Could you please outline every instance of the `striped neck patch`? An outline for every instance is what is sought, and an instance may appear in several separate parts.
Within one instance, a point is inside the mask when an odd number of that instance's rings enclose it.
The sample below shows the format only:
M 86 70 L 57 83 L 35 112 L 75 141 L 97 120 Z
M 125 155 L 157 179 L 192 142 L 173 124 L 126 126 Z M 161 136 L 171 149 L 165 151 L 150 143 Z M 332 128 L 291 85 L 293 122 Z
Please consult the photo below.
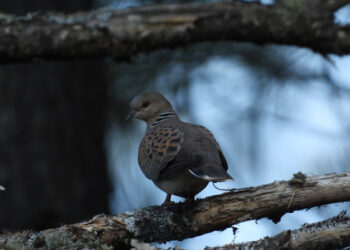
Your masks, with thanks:
M 153 127 L 160 123 L 161 122 L 173 117 L 177 115 L 173 112 L 163 112 L 165 113 L 161 113 L 152 125 L 151 127 Z

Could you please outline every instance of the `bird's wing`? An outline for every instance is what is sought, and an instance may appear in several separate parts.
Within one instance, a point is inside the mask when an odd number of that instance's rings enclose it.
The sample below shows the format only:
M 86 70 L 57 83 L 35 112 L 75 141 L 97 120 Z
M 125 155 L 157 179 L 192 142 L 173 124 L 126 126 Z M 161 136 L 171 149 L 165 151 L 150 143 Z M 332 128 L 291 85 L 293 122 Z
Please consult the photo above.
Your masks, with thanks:
M 200 132 L 204 135 L 209 137 L 211 141 L 215 144 L 217 149 L 219 153 L 220 158 L 222 166 L 223 166 L 224 170 L 228 170 L 228 165 L 226 160 L 223 154 L 220 146 L 216 140 L 213 134 L 206 128 L 204 126 L 198 125 L 198 128 Z
M 142 170 L 146 177 L 152 180 L 158 179 L 160 172 L 166 167 L 169 162 L 175 158 L 181 149 L 181 145 L 184 139 L 184 133 L 179 129 L 172 126 L 161 126 L 155 128 L 145 135 L 140 145 L 139 149 L 138 158 L 139 164 Z
M 227 162 L 218 143 L 211 132 L 203 126 L 191 124 L 192 129 L 198 138 L 196 147 L 200 151 L 193 152 L 201 157 L 201 161 L 197 164 L 193 164 L 189 169 L 190 173 L 196 176 L 196 177 L 211 181 L 221 181 L 229 179 L 233 179 L 227 172 L 228 166 Z M 192 149 L 192 151 L 196 151 L 196 149 Z

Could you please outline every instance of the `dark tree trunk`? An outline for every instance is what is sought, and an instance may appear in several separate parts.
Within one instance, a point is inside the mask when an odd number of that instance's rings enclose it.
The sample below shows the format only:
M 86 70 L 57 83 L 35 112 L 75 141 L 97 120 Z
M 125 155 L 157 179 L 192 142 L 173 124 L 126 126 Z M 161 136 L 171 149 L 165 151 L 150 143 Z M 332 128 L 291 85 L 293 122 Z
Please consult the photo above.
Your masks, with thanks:
M 97 213 L 108 213 L 108 197 L 109 187 L 105 154 L 103 147 L 103 140 L 105 127 L 106 81 L 103 62 L 43 62 L 41 63 L 1 66 L 0 71 L 0 185 L 5 186 L 6 191 L 0 193 L 0 227 L 14 229 L 41 229 L 79 221 L 88 218 Z M 85 10 L 91 8 L 91 1 L 82 0 L 76 1 L 67 1 L 57 0 L 53 1 L 41 0 L 32 1 L 22 0 L 0 1 L 0 8 L 2 12 L 21 13 L 37 10 L 51 10 L 70 11 Z

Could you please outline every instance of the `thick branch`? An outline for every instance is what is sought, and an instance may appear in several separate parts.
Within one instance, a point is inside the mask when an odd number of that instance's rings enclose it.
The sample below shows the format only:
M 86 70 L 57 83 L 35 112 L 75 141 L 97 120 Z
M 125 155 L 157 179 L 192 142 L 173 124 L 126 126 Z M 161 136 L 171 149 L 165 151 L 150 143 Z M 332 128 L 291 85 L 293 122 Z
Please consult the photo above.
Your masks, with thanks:
M 326 0 L 328 1 L 322 0 L 306 0 L 305 3 L 310 8 L 314 8 L 327 11 L 335 11 L 348 4 L 350 4 L 350 1 L 348 0 Z
M 102 10 L 64 15 L 60 13 L 33 13 L 23 17 L 0 14 L 0 62 L 12 62 L 48 59 L 101 58 L 107 56 L 111 56 L 117 60 L 129 59 L 133 55 L 139 52 L 151 51 L 162 48 L 172 48 L 203 41 L 220 41 L 224 40 L 253 42 L 258 44 L 271 43 L 304 46 L 322 53 L 350 54 L 350 26 L 342 27 L 333 23 L 333 13 L 325 8 L 311 8 L 306 5 L 297 10 L 285 8 L 279 5 L 267 6 L 256 3 L 234 1 L 232 2 L 203 4 L 195 3 L 152 6 L 119 10 Z M 340 1 L 328 0 L 319 5 L 326 6 L 331 5 L 333 10 L 345 4 L 348 1 Z
M 275 182 L 270 184 L 236 190 L 221 195 L 209 197 L 192 203 L 180 203 L 167 206 L 156 206 L 112 216 L 97 216 L 90 221 L 39 232 L 26 232 L 14 234 L 0 235 L 0 248 L 12 247 L 14 243 L 17 248 L 23 247 L 28 248 L 35 246 L 45 247 L 51 249 L 62 248 L 74 245 L 82 248 L 87 247 L 95 247 L 101 244 L 117 247 L 130 243 L 131 238 L 135 238 L 145 242 L 179 240 L 207 233 L 216 230 L 222 230 L 234 224 L 249 220 L 254 220 L 267 217 L 277 222 L 283 214 L 297 210 L 337 202 L 350 201 L 350 172 L 339 174 L 332 174 L 307 178 L 302 174 L 297 175 L 290 181 Z
M 266 237 L 260 240 L 235 244 L 228 244 L 224 246 L 210 247 L 206 247 L 205 250 L 213 250 L 258 249 L 272 249 L 295 250 L 301 250 L 316 249 L 320 250 L 339 249 L 346 247 L 350 245 L 350 217 L 346 215 L 346 211 L 342 211 L 339 215 L 320 222 L 309 224 L 304 224 L 301 228 L 293 230 L 288 230 L 272 237 Z M 131 242 L 131 246 L 135 249 L 160 250 L 164 250 L 164 249 L 155 247 L 147 243 L 141 242 L 134 239 Z M 177 247 L 176 247 L 171 249 L 181 250 Z
M 339 249 L 346 247 L 350 245 L 350 217 L 346 215 L 346 211 L 342 211 L 339 215 L 323 221 L 315 223 L 303 225 L 301 228 L 293 230 L 288 230 L 272 237 L 266 237 L 260 240 L 235 244 L 228 244 L 224 246 L 210 247 L 206 247 L 205 250 L 218 250 L 253 249 L 272 249 L 295 250 L 301 250 L 316 249 L 320 250 Z M 147 243 L 140 242 L 136 240 L 132 240 L 130 245 L 138 249 L 159 250 L 163 250 L 163 249 L 155 247 Z M 173 248 L 175 249 L 180 250 L 179 248 Z
M 350 245 L 350 217 L 346 216 L 346 212 L 344 211 L 337 216 L 321 222 L 311 224 L 307 224 L 298 229 L 285 231 L 273 237 L 266 237 L 263 239 L 256 241 L 238 244 L 229 244 L 222 247 L 207 247 L 206 250 L 251 249 L 276 249 L 278 246 L 285 250 L 293 249 L 298 250 L 316 249 L 321 250 L 336 249 L 340 249 Z

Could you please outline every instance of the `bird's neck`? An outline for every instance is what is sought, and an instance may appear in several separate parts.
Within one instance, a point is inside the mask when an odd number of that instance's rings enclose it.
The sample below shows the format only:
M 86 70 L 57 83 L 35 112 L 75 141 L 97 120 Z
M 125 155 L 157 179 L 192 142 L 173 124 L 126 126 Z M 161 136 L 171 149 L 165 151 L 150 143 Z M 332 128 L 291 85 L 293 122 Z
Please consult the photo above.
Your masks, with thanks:
M 166 111 L 161 113 L 154 118 L 147 122 L 147 126 L 148 128 L 152 128 L 170 119 L 177 118 L 178 118 L 176 113 L 173 111 Z

